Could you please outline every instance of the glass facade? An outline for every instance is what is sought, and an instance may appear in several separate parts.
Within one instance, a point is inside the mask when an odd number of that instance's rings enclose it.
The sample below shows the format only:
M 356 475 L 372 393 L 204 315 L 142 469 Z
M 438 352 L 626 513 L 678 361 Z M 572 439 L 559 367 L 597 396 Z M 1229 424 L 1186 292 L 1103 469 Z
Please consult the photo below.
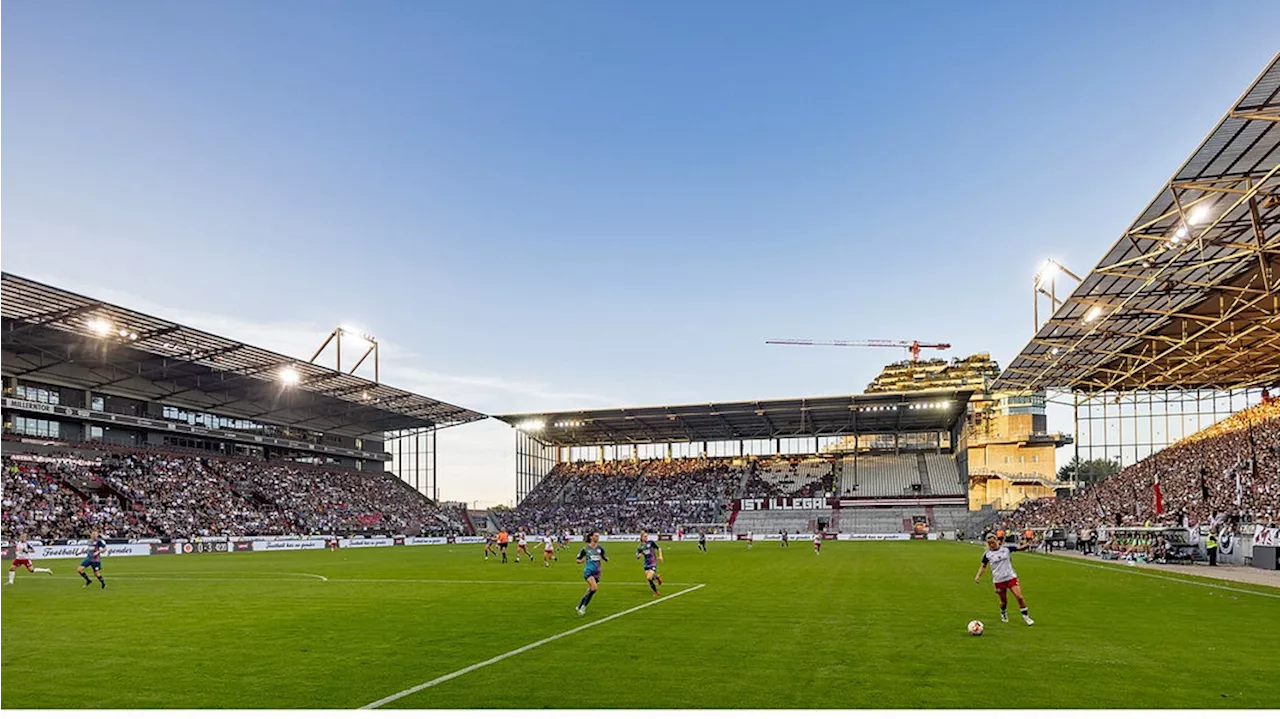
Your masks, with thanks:
M 61 427 L 59 421 L 18 416 L 13 418 L 12 431 L 17 434 L 37 437 L 56 438 L 60 436 Z
M 19 399 L 46 404 L 55 405 L 60 404 L 60 392 L 56 389 L 51 389 L 39 386 L 25 385 L 16 385 L 14 392 L 14 396 Z
M 1187 437 L 1261 402 L 1261 389 L 1230 391 L 1165 391 L 1122 394 L 1103 394 L 1088 400 L 1082 398 L 1075 400 L 1075 450 L 1081 460 L 1106 458 L 1118 461 L 1123 466 L 1134 464 Z

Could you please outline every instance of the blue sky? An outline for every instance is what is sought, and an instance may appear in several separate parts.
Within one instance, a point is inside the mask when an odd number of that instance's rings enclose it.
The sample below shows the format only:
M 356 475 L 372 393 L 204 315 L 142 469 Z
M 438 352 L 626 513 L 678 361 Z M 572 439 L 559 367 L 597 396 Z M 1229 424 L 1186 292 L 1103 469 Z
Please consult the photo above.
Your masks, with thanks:
M 489 413 L 857 392 L 897 351 L 767 347 L 770 336 L 948 340 L 952 356 L 987 350 L 1006 364 L 1031 336 L 1030 277 L 1046 255 L 1082 272 L 1091 267 L 1277 50 L 1278 2 L 1237 2 L 1228 11 L 1197 3 L 679 3 L 248 2 L 6 3 L 3 15 L 3 268 L 307 357 L 336 323 L 357 323 L 385 342 L 384 380 Z M 440 481 L 445 498 L 494 503 L 514 497 L 510 430 L 491 422 L 442 434 Z

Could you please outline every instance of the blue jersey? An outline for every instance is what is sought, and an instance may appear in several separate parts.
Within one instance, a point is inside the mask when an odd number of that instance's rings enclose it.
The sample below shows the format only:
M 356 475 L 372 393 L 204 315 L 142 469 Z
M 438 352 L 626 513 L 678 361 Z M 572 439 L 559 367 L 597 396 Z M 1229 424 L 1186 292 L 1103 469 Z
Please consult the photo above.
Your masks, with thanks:
M 637 557 L 642 556 L 644 561 L 644 569 L 656 569 L 658 560 L 659 547 L 656 541 L 649 540 L 639 546 L 637 550 Z
M 599 575 L 601 568 L 601 563 L 608 560 L 604 547 L 598 545 L 594 547 L 587 545 L 581 549 L 577 559 L 586 559 L 586 565 L 584 569 L 584 575 Z
M 101 537 L 91 542 L 87 550 L 85 560 L 92 562 L 100 562 L 103 554 L 106 548 L 106 543 Z

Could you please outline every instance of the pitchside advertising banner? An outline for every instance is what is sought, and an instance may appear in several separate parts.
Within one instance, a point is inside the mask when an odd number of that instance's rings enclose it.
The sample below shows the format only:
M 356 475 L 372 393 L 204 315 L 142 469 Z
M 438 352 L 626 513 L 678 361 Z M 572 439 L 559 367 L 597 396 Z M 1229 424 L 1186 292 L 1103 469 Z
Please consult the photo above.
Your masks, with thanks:
M 404 546 L 422 546 L 443 545 L 448 543 L 447 537 L 404 537 Z
M 111 558 L 139 556 L 259 551 L 319 550 L 327 548 L 330 536 L 304 538 L 294 537 L 263 537 L 196 542 L 182 539 L 170 542 L 151 539 L 108 545 L 103 556 Z M 451 544 L 480 544 L 486 540 L 480 536 L 455 537 L 399 537 L 339 538 L 339 547 L 356 548 L 406 546 L 435 546 Z M 33 542 L 33 559 L 83 558 L 87 550 L 84 540 L 74 540 L 67 544 L 40 544 Z M 892 541 L 912 539 L 911 533 L 881 534 L 859 533 L 823 534 L 826 539 L 847 541 L 852 540 Z M 1254 534 L 1254 546 L 1280 546 L 1280 530 L 1258 526 Z M 710 542 L 740 541 L 747 539 L 748 533 L 738 534 L 708 534 L 705 539 Z M 638 543 L 640 534 L 617 534 L 601 537 L 604 542 Z M 684 534 L 681 539 L 656 533 L 651 536 L 665 542 L 672 541 L 698 542 L 698 534 Z M 752 533 L 753 540 L 778 541 L 782 536 L 778 533 Z M 810 533 L 794 533 L 787 536 L 793 541 L 811 541 L 815 535 Z M 5 560 L 13 559 L 13 546 L 5 541 L 2 554 Z M 571 543 L 582 543 L 586 539 L 579 535 L 571 535 Z M 928 539 L 937 539 L 939 535 L 930 533 Z M 541 542 L 541 538 L 530 538 L 533 543 Z
M 308 540 L 278 540 L 254 541 L 251 543 L 253 551 L 280 551 L 314 549 L 324 549 L 326 545 L 326 540 L 322 539 L 310 539 Z
M 87 554 L 87 548 L 82 545 L 40 545 L 33 546 L 32 559 L 55 559 L 70 558 L 83 559 Z M 129 544 L 109 544 L 103 553 L 103 557 L 149 556 L 154 545 L 143 543 L 131 543 Z
M 387 537 L 378 537 L 378 539 L 360 539 L 360 536 L 355 539 L 346 540 L 342 539 L 338 540 L 338 545 L 341 548 L 350 548 L 355 549 L 364 546 L 396 546 L 396 541 Z
M 1280 546 L 1280 529 L 1273 527 L 1268 527 L 1261 525 L 1256 525 L 1253 540 L 1253 546 L 1262 546 L 1271 547 Z

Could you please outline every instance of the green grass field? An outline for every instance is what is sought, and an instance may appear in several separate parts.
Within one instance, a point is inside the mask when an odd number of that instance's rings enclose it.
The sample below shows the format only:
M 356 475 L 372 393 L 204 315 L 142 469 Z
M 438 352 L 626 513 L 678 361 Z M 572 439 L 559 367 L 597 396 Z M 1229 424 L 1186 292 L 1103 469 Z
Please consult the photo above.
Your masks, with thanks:
M 666 544 L 665 595 L 704 586 L 483 667 L 387 704 L 389 708 L 698 708 L 1137 707 L 1239 708 L 1280 706 L 1273 656 L 1280 639 L 1280 590 L 1195 579 L 1209 586 L 1162 580 L 1134 570 L 1037 555 L 1014 557 L 1037 626 L 1000 623 L 989 580 L 973 584 L 980 553 L 978 546 L 936 542 L 829 542 L 820 557 L 798 541 L 788 550 L 771 543 L 712 544 L 704 556 L 691 544 Z M 432 547 L 119 558 L 105 561 L 108 589 L 82 588 L 71 560 L 45 562 L 57 575 L 22 575 L 2 592 L 2 708 L 356 708 L 494 657 L 653 600 L 630 545 L 607 545 L 613 558 L 585 619 L 573 611 L 584 587 L 571 550 L 553 568 L 482 561 L 480 547 Z M 976 617 L 988 626 L 984 637 L 968 637 L 964 625 Z

